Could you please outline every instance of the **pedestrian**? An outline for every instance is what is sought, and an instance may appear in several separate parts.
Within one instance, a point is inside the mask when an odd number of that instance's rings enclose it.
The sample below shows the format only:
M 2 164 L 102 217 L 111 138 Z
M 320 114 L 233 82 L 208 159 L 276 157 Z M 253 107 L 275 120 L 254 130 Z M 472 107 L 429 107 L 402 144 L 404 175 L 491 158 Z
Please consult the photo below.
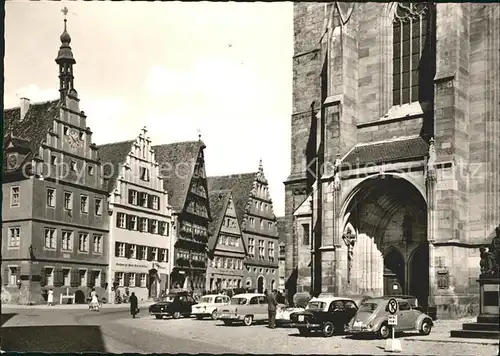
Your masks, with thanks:
M 53 298 L 54 298 L 53 294 L 53 290 L 51 288 L 48 292 L 47 303 L 48 306 L 53 306 Z
M 129 299 L 130 305 L 130 309 L 131 315 L 135 318 L 139 311 L 138 304 L 138 300 L 134 292 L 132 292 Z
M 97 296 L 97 292 L 96 294 L 95 288 L 92 288 L 91 297 L 90 305 L 90 309 L 93 310 L 99 311 L 99 302 Z
M 268 303 L 268 327 L 272 329 L 276 328 L 275 327 L 276 311 L 277 307 L 277 303 L 275 295 L 271 292 L 266 290 L 266 295 Z

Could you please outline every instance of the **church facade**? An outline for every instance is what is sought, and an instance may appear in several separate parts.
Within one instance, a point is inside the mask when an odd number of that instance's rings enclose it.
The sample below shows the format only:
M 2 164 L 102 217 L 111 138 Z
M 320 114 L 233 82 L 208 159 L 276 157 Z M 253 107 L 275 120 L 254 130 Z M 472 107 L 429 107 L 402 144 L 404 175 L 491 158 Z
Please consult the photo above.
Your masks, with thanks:
M 286 288 L 289 294 L 304 291 L 357 295 L 413 294 L 424 305 L 437 306 L 439 316 L 452 311 L 455 316 L 478 302 L 479 246 L 489 242 L 495 226 L 500 222 L 500 144 L 498 140 L 500 129 L 499 111 L 500 95 L 499 54 L 500 10 L 498 6 L 482 4 L 334 3 L 294 3 L 293 112 L 292 116 L 291 171 L 285 183 Z

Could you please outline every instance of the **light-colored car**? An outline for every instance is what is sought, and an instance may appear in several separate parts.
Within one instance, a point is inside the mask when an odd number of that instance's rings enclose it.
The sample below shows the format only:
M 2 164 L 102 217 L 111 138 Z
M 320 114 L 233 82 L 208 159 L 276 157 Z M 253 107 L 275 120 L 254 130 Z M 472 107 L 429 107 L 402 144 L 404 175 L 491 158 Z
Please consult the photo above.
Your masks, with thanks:
M 305 308 L 299 307 L 288 307 L 284 305 L 280 304 L 279 303 L 276 313 L 276 324 L 282 326 L 290 325 L 291 321 L 290 314 L 295 313 L 301 312 L 305 310 Z
M 197 304 L 192 307 L 192 315 L 198 319 L 202 319 L 206 317 L 210 317 L 214 320 L 218 319 L 217 318 L 217 309 L 224 306 L 229 304 L 230 299 L 228 296 L 219 294 L 215 294 L 211 295 L 207 295 L 203 296 L 199 299 L 198 304 Z
M 268 321 L 268 305 L 267 300 L 264 294 L 254 293 L 237 294 L 231 298 L 229 305 L 219 308 L 217 312 L 218 316 L 218 319 L 223 321 L 225 325 L 229 325 L 242 322 L 244 325 L 249 326 L 258 321 Z
M 416 330 L 425 335 L 430 334 L 433 324 L 432 318 L 414 307 L 406 300 L 401 298 L 396 298 L 398 305 L 398 310 L 396 314 L 397 318 L 397 326 L 389 326 L 388 321 L 388 317 L 390 314 L 388 308 L 388 298 L 378 298 L 370 299 L 361 305 L 355 316 L 351 321 L 349 328 L 350 332 L 355 333 L 374 333 L 384 339 L 390 337 L 391 333 L 391 328 L 394 327 L 395 332 Z

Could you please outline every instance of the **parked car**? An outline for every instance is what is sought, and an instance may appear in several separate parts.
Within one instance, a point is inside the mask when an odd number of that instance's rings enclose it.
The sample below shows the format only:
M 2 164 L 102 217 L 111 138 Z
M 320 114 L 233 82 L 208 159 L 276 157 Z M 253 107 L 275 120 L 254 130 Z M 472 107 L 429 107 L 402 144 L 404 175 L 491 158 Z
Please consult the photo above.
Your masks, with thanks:
M 205 317 L 210 317 L 214 320 L 218 319 L 217 318 L 217 308 L 224 306 L 229 304 L 230 299 L 228 296 L 219 294 L 208 295 L 202 296 L 199 300 L 197 304 L 192 307 L 192 314 L 198 319 L 202 319 Z
M 427 306 L 419 304 L 418 299 L 416 296 L 408 295 L 392 295 L 390 296 L 389 296 L 377 297 L 389 300 L 391 298 L 397 298 L 404 299 L 408 302 L 412 308 L 419 310 L 423 313 L 424 313 L 430 316 L 433 321 L 437 319 L 437 308 L 432 306 Z
M 388 323 L 388 317 L 390 314 L 388 310 L 388 302 L 390 297 L 371 299 L 362 304 L 349 326 L 350 333 L 373 333 L 384 339 L 388 338 L 391 334 L 391 327 Z M 398 303 L 399 309 L 397 313 L 397 325 L 393 327 L 395 332 L 416 330 L 425 335 L 430 334 L 433 324 L 432 318 L 414 307 L 406 300 L 401 298 L 395 298 Z
M 264 294 L 254 293 L 246 293 L 244 294 L 239 294 L 232 297 L 229 304 L 217 310 L 218 319 L 223 321 L 225 325 L 231 325 L 234 323 L 243 323 L 245 326 L 249 326 L 258 321 L 268 321 L 268 305 L 267 300 Z
M 192 310 L 192 306 L 196 304 L 196 302 L 190 294 L 186 292 L 182 292 L 178 293 L 169 294 L 160 301 L 154 304 L 149 307 L 149 314 L 154 315 L 157 319 L 161 319 L 165 316 L 171 316 L 175 319 L 182 317 L 190 317 Z
M 314 298 L 309 301 L 304 311 L 291 314 L 291 319 L 294 327 L 298 329 L 300 334 L 306 336 L 311 334 L 311 332 L 320 331 L 326 337 L 330 337 L 337 333 L 344 332 L 349 323 L 356 313 L 358 308 L 355 302 L 351 298 L 333 297 L 324 297 L 322 298 Z
M 291 314 L 301 312 L 305 310 L 305 308 L 299 307 L 288 307 L 284 305 L 280 304 L 279 303 L 276 313 L 276 325 L 281 326 L 286 326 L 291 324 Z

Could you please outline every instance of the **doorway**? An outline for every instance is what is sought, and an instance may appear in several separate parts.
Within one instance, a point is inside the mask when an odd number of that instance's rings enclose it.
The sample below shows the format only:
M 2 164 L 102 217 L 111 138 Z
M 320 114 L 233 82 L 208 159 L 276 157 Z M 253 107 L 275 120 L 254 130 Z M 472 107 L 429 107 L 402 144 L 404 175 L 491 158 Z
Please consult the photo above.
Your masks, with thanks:
M 263 293 L 264 291 L 264 278 L 263 276 L 259 276 L 257 280 L 257 289 L 258 293 Z
M 417 297 L 419 305 L 428 306 L 429 286 L 429 247 L 427 243 L 422 243 L 414 251 L 410 259 L 410 270 L 409 283 L 410 281 L 409 290 L 411 295 Z
M 392 247 L 389 252 L 385 255 L 384 260 L 384 265 L 385 269 L 384 276 L 384 294 L 388 295 L 399 294 L 405 294 L 405 266 L 404 259 L 402 255 L 399 251 Z
M 159 294 L 159 277 L 158 273 L 156 269 L 150 269 L 148 275 L 148 280 L 149 284 L 148 297 L 151 298 L 157 298 Z

